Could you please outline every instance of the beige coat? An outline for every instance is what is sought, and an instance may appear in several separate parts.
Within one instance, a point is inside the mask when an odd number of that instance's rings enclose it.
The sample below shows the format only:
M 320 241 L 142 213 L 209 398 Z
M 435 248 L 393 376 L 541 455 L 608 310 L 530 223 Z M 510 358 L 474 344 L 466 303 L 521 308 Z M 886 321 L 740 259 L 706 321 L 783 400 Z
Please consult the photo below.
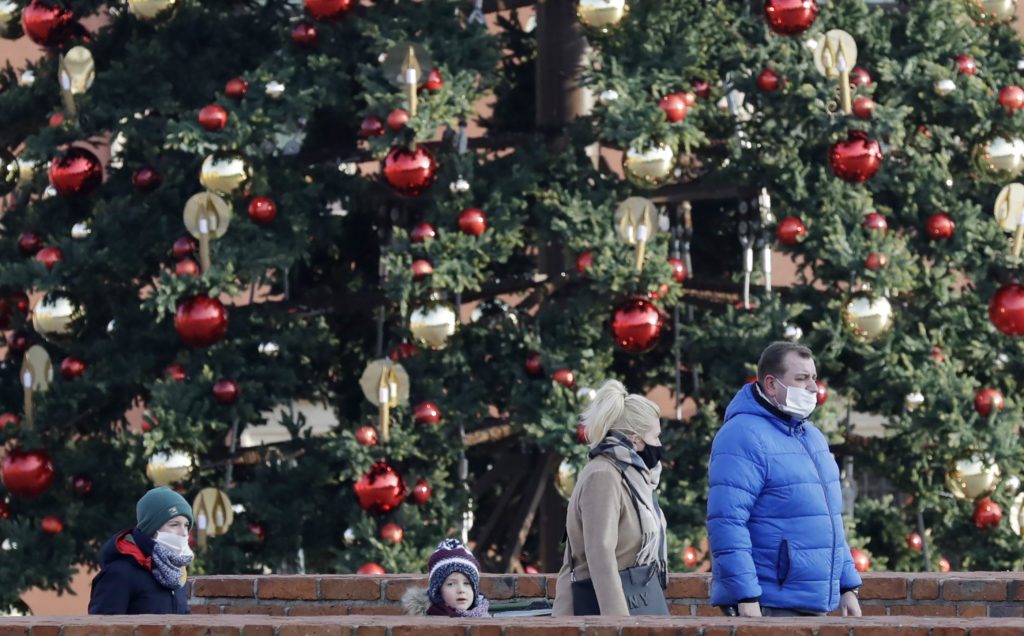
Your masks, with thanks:
M 629 613 L 618 572 L 635 565 L 642 541 L 641 524 L 620 472 L 611 459 L 599 454 L 589 461 L 580 474 L 569 502 L 566 523 L 566 528 L 572 550 L 577 580 L 592 578 L 602 616 L 628 616 Z M 565 557 L 556 584 L 556 596 L 553 608 L 553 616 L 574 616 L 569 560 Z M 641 475 L 637 470 L 629 470 L 625 473 L 637 491 L 643 495 L 653 496 L 657 481 L 651 474 Z M 654 523 L 653 506 L 640 505 L 642 515 L 651 515 L 647 525 L 658 523 L 664 532 L 665 522 L 661 514 Z

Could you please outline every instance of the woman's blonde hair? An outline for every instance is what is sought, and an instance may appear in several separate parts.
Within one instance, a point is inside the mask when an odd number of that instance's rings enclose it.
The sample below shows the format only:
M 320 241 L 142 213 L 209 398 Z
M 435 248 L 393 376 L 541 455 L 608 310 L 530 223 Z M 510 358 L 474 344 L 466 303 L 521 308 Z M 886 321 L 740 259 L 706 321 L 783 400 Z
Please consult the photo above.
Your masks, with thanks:
M 652 427 L 651 421 L 660 417 L 660 409 L 656 403 L 641 395 L 628 393 L 623 384 L 616 380 L 607 380 L 598 390 L 595 397 L 582 414 L 583 421 L 590 446 L 593 447 L 602 441 L 610 431 L 618 431 L 643 437 Z

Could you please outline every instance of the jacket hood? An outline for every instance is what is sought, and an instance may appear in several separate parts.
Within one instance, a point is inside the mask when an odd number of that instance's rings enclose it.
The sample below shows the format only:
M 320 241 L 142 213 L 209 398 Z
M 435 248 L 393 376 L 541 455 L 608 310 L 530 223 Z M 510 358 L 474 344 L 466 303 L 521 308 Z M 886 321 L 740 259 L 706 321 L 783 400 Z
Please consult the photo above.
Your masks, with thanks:
M 764 419 L 785 433 L 792 434 L 803 430 L 802 426 L 805 421 L 789 415 L 770 404 L 760 391 L 756 382 L 751 382 L 742 387 L 732 400 L 726 410 L 725 423 L 737 416 L 746 415 L 752 415 Z
M 119 532 L 106 541 L 100 551 L 100 565 L 104 566 L 119 559 L 128 559 L 134 561 L 147 570 L 152 570 L 152 552 L 154 545 L 153 540 L 134 529 L 127 529 Z
M 413 587 L 406 590 L 402 597 L 401 602 L 403 608 L 406 614 L 420 616 L 418 615 L 426 616 L 427 612 L 431 605 L 428 595 L 428 591 L 426 587 Z

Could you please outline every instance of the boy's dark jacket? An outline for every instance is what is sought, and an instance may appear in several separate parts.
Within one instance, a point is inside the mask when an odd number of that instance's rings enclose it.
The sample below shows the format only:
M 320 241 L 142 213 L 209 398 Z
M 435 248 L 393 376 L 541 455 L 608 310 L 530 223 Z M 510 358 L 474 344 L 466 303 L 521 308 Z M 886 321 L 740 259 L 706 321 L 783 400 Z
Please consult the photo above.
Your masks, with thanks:
M 190 614 L 186 588 L 172 590 L 159 584 L 153 575 L 151 557 L 155 541 L 136 530 L 126 530 L 116 534 L 105 543 L 100 552 L 101 570 L 93 580 L 91 596 L 88 610 L 88 614 Z

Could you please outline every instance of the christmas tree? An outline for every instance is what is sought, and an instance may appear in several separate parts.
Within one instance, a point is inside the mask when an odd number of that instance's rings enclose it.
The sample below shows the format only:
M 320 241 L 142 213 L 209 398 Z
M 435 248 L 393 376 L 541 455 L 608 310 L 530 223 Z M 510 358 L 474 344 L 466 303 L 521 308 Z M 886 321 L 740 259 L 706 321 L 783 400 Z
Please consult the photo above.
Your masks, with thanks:
M 1019 566 L 1018 515 L 1020 405 L 1015 400 L 1024 326 L 1019 288 L 1021 188 L 1007 187 L 1024 168 L 1023 89 L 1013 85 L 1023 47 L 1011 25 L 1012 3 L 951 0 L 887 3 L 700 0 L 473 3 L 451 0 L 363 5 L 346 0 L 200 2 L 196 0 L 34 0 L 0 5 L 3 36 L 32 38 L 47 54 L 24 71 L 0 73 L 3 206 L 0 324 L 8 338 L 0 385 L 4 442 L 0 605 L 13 607 L 28 586 L 65 590 L 73 564 L 93 564 L 99 543 L 134 522 L 134 501 L 155 482 L 174 485 L 205 515 L 195 572 L 422 572 L 428 554 L 443 536 L 465 535 L 489 571 L 557 570 L 567 491 L 587 454 L 576 419 L 596 386 L 614 376 L 638 393 L 669 387 L 662 499 L 669 521 L 673 569 L 693 568 L 701 562 L 708 449 L 727 402 L 752 374 L 762 346 L 783 337 L 814 348 L 824 385 L 815 421 L 832 434 L 849 489 L 852 542 L 880 567 L 1006 569 Z M 774 287 L 768 271 L 781 250 L 798 265 L 795 285 Z M 889 494 L 853 497 L 854 466 Z M 855 414 L 882 416 L 885 436 L 863 438 Z M 330 414 L 327 426 L 310 421 L 318 407 Z M 144 409 L 142 425 L 129 424 L 131 409 Z

